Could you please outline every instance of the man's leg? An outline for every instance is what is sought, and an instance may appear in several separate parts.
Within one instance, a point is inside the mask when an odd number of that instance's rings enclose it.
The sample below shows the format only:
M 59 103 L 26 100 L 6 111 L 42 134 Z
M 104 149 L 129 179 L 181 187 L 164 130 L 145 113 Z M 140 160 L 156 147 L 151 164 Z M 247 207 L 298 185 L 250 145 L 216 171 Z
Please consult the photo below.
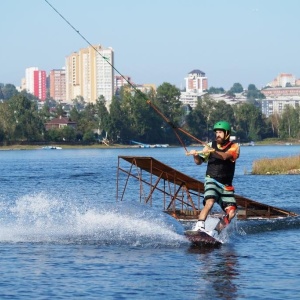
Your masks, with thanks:
M 236 213 L 236 205 L 231 205 L 229 206 L 228 206 L 224 209 L 226 214 L 220 221 L 216 226 L 215 228 L 218 232 L 219 233 L 227 226 L 228 226 L 232 219 L 235 217 Z
M 214 204 L 215 200 L 212 198 L 210 199 L 206 199 L 205 201 L 205 205 L 201 211 L 199 215 L 198 220 L 202 220 L 205 221 L 207 217 L 208 214 L 212 208 Z
M 211 199 L 207 199 L 205 200 L 205 204 L 198 217 L 198 220 L 196 224 L 194 229 L 197 230 L 205 230 L 205 221 L 207 217 L 208 214 L 212 208 L 214 204 L 215 201 L 212 197 Z
M 236 213 L 236 209 L 237 209 L 236 205 L 232 205 L 234 206 L 229 206 L 225 209 L 226 213 L 228 216 L 229 224 L 234 217 L 235 217 Z

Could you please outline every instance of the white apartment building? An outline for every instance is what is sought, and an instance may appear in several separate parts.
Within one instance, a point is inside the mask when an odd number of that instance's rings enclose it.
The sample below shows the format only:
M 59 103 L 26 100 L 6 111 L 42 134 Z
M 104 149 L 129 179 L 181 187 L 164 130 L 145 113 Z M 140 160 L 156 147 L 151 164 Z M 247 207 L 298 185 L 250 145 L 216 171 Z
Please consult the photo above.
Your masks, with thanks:
M 189 105 L 193 108 L 196 107 L 198 97 L 202 96 L 207 92 L 204 92 L 208 89 L 208 85 L 207 78 L 205 75 L 205 73 L 199 70 L 195 69 L 196 70 L 191 71 L 185 79 L 186 90 L 185 92 L 181 92 L 180 100 L 183 104 L 188 105 Z
M 268 117 L 274 114 L 279 114 L 280 116 L 283 112 L 286 106 L 289 105 L 295 108 L 300 106 L 300 96 L 283 96 L 273 97 L 267 96 L 266 99 L 262 99 L 261 109 L 263 114 L 267 117 Z
M 25 69 L 25 87 L 27 92 L 33 94 L 34 94 L 34 71 L 38 71 L 38 67 L 30 67 Z
M 78 96 L 82 96 L 86 102 L 95 103 L 100 96 L 104 96 L 108 109 L 114 94 L 114 71 L 112 66 L 114 65 L 114 52 L 112 48 L 104 48 L 100 45 L 96 45 L 96 46 L 85 48 L 73 53 L 66 58 L 66 101 L 70 102 Z

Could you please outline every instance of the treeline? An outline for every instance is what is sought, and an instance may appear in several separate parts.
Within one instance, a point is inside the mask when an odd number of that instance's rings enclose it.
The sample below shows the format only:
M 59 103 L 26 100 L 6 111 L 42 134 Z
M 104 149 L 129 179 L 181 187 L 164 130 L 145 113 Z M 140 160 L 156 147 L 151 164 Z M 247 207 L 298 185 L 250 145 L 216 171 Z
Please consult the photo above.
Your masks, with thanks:
M 130 144 L 132 140 L 147 143 L 161 143 L 178 144 L 178 140 L 173 132 L 172 126 L 182 127 L 196 137 L 204 141 L 213 139 L 213 124 L 220 120 L 226 120 L 231 123 L 233 133 L 240 142 L 259 141 L 268 138 L 274 138 L 285 139 L 289 138 L 300 139 L 300 107 L 294 108 L 288 105 L 281 116 L 277 115 L 266 118 L 261 112 L 261 106 L 259 100 L 260 94 L 254 86 L 247 93 L 248 101 L 242 104 L 230 105 L 223 101 L 217 101 L 212 100 L 209 93 L 198 100 L 197 106 L 193 109 L 182 105 L 180 101 L 180 90 L 175 86 L 165 82 L 157 88 L 156 94 L 153 90 L 146 95 L 126 88 L 121 89 L 120 94 L 114 97 L 108 111 L 104 98 L 100 96 L 95 103 L 85 103 L 83 98 L 78 96 L 70 107 L 54 101 L 49 98 L 39 110 L 38 107 L 38 100 L 26 92 L 18 93 L 13 85 L 2 85 L 0 96 L 0 140 L 1 144 L 44 142 L 93 143 L 106 138 L 112 143 Z M 53 118 L 66 115 L 77 124 L 76 128 L 66 127 L 58 129 L 45 130 L 45 123 Z M 170 122 L 166 122 L 146 101 L 151 101 Z M 186 143 L 193 142 L 186 136 L 181 136 Z M 228 92 L 232 93 L 237 84 Z

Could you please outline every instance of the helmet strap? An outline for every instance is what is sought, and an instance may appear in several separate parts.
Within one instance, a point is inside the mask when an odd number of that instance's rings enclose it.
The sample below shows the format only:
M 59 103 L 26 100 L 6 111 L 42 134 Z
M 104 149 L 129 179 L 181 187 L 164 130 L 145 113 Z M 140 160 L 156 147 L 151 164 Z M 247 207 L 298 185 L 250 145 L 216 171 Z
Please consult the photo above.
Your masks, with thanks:
M 229 140 L 230 136 L 230 133 L 227 131 L 225 131 L 224 134 L 225 134 L 224 137 L 225 141 Z

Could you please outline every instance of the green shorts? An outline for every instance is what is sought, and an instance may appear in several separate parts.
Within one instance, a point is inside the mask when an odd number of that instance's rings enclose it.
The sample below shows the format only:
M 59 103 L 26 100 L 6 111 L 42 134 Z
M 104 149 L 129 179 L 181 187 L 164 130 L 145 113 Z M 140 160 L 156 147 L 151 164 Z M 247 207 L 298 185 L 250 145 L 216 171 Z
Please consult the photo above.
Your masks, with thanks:
M 225 208 L 229 206 L 233 206 L 236 207 L 236 201 L 234 195 L 234 190 L 226 190 L 224 189 L 224 185 L 211 178 L 206 177 L 205 181 L 204 204 L 205 206 L 205 201 L 208 199 L 213 199 L 220 205 L 223 210 L 225 210 Z

